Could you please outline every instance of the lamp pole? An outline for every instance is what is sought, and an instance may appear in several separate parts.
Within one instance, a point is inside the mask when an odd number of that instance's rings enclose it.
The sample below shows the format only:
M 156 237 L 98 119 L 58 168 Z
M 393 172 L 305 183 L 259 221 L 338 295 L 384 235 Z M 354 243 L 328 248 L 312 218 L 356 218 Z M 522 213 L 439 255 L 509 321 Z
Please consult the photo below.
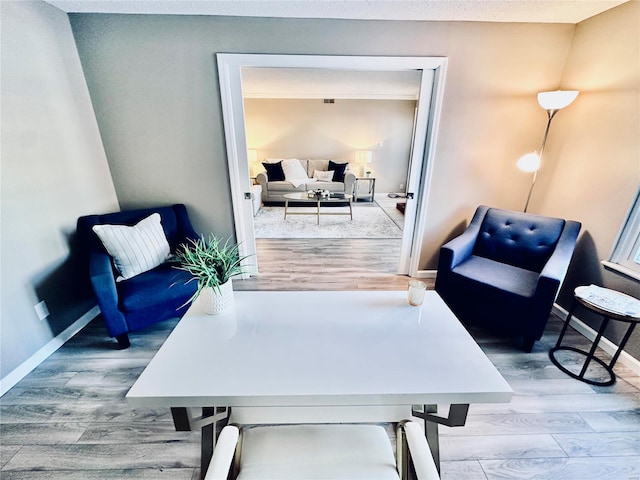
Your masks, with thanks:
M 537 97 L 539 105 L 548 113 L 548 120 L 539 154 L 537 154 L 537 163 L 532 168 L 528 168 L 518 165 L 523 171 L 533 171 L 532 183 L 530 187 L 525 206 L 524 212 L 527 212 L 528 207 L 534 186 L 537 179 L 537 173 L 540 166 L 540 162 L 544 152 L 552 120 L 558 111 L 564 108 L 572 103 L 578 95 L 579 91 L 569 91 L 555 90 L 557 91 L 540 92 Z M 519 160 L 519 162 L 529 156 L 526 155 Z M 534 153 L 530 155 L 536 155 L 535 151 Z
M 542 144 L 540 150 L 539 157 L 541 161 L 543 155 L 552 119 L 559 110 L 547 110 L 548 120 L 545 132 L 543 137 Z M 537 174 L 539 169 L 535 169 L 533 173 L 532 181 L 524 208 L 524 212 L 527 212 L 528 207 L 532 193 L 534 187 L 537 179 Z

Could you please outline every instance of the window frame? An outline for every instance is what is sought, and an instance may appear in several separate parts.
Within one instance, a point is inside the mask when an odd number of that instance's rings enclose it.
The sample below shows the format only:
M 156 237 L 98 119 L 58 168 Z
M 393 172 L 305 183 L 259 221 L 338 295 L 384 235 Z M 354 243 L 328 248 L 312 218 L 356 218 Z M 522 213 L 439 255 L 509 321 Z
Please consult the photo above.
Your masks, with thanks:
M 638 189 L 621 229 L 616 239 L 609 261 L 603 261 L 604 266 L 630 277 L 636 280 L 640 281 L 640 189 Z

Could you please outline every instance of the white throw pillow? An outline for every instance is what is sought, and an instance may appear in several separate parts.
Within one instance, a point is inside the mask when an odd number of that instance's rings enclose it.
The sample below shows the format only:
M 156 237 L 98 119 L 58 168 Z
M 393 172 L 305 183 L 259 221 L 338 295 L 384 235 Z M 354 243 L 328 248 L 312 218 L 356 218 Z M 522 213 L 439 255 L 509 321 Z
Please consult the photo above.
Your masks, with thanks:
M 315 170 L 313 176 L 314 179 L 321 182 L 330 182 L 333 180 L 333 176 L 335 172 L 334 170 L 325 171 Z
M 309 180 L 305 169 L 302 165 L 298 159 L 283 159 L 282 162 L 282 168 L 284 172 L 286 181 L 288 181 L 293 184 L 296 188 Z
M 139 274 L 155 268 L 166 260 L 170 252 L 170 248 L 161 224 L 161 218 L 158 213 L 154 213 L 133 226 L 103 224 L 105 225 L 94 225 L 93 230 L 98 236 L 113 260 L 115 266 L 122 276 L 117 281 L 131 278 Z

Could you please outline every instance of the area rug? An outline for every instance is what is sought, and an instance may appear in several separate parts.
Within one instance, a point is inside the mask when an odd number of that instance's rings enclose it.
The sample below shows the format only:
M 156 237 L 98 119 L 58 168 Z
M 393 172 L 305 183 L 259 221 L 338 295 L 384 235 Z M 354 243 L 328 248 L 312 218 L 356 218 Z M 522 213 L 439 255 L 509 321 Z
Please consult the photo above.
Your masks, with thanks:
M 377 204 L 373 203 L 353 205 L 353 221 L 346 215 L 320 215 L 320 226 L 315 215 L 290 215 L 284 221 L 284 206 L 263 206 L 254 218 L 255 238 L 262 238 L 402 238 L 402 231 Z M 333 212 L 348 212 L 348 206 L 328 206 L 322 207 L 322 211 Z M 315 207 L 289 207 L 289 212 L 315 212 Z

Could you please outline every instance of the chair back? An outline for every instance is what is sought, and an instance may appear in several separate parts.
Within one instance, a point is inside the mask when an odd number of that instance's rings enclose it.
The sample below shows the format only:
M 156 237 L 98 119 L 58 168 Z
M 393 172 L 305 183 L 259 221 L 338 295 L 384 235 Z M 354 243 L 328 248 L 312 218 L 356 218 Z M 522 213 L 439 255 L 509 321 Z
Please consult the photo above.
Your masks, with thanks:
M 169 244 L 172 252 L 184 239 L 175 208 L 180 205 L 131 210 L 112 213 L 93 215 L 82 217 L 78 220 L 78 233 L 84 236 L 89 246 L 91 252 L 107 252 L 97 236 L 93 233 L 92 228 L 95 225 L 111 224 L 112 225 L 124 225 L 133 226 L 143 219 L 154 213 L 160 214 L 162 226 Z
M 491 208 L 487 212 L 481 225 L 479 234 L 474 245 L 473 254 L 479 256 L 487 258 L 531 271 L 540 272 L 553 252 L 565 226 L 565 220 L 557 218 L 547 217 L 520 212 Z

